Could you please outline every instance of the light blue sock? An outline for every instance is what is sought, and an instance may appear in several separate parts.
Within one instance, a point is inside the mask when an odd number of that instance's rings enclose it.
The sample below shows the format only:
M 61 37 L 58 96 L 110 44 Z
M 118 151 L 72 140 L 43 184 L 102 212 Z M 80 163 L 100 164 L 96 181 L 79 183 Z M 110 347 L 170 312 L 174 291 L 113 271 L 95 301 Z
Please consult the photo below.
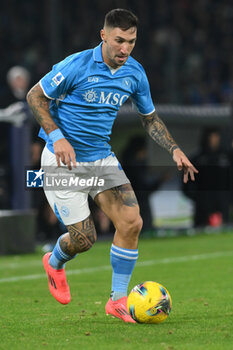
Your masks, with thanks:
M 118 247 L 113 244 L 112 245 L 110 254 L 111 258 L 111 262 L 113 270 L 112 281 L 112 286 L 111 299 L 114 301 L 119 299 L 127 295 L 127 291 L 129 282 L 136 262 L 138 257 L 138 249 L 127 249 Z
M 61 239 L 63 235 L 57 240 L 57 242 L 52 252 L 52 255 L 50 256 L 49 263 L 54 269 L 61 269 L 65 267 L 65 263 L 70 260 L 74 258 L 77 255 L 73 256 L 73 257 L 63 252 L 60 246 L 60 239 Z

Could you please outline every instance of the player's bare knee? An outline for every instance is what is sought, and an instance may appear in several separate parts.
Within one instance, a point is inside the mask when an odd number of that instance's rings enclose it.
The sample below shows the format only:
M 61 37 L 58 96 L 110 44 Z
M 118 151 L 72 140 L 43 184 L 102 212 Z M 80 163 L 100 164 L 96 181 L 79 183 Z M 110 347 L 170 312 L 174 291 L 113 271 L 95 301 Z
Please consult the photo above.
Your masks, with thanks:
M 141 216 L 139 215 L 138 219 L 136 225 L 137 223 L 137 228 L 139 233 L 139 235 L 141 231 L 143 226 L 143 220 Z
M 143 224 L 143 221 L 141 216 L 139 214 L 137 217 L 131 225 L 131 231 L 135 236 L 136 234 L 136 236 L 140 234 Z
M 70 237 L 70 241 L 73 248 L 78 253 L 86 251 L 90 249 L 96 241 L 97 237 L 95 226 L 93 220 L 91 216 L 88 217 L 88 218 L 79 223 L 74 224 L 70 225 L 67 226 L 69 233 Z
M 139 235 L 142 228 L 143 222 L 141 217 L 139 214 L 136 216 L 131 216 L 124 220 L 120 221 L 116 228 L 123 236 L 128 237 L 136 237 Z

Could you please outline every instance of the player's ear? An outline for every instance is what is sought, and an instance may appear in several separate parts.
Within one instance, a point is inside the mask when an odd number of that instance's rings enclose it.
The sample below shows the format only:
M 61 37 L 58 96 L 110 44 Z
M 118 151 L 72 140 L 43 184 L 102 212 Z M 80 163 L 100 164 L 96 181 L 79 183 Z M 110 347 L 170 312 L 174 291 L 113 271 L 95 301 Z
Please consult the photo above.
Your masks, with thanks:
M 102 30 L 101 28 L 100 35 L 102 40 L 105 41 L 106 41 L 106 32 L 104 28 Z

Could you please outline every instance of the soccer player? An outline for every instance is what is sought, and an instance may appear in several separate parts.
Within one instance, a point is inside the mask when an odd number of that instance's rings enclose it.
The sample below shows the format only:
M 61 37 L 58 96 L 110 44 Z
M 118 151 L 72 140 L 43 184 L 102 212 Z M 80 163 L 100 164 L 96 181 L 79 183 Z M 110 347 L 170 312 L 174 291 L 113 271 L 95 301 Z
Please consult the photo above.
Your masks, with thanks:
M 110 314 L 127 322 L 134 323 L 127 310 L 127 289 L 138 255 L 138 239 L 142 226 L 142 222 L 136 197 L 130 183 L 111 149 L 109 142 L 112 126 L 120 107 L 129 97 L 137 109 L 144 127 L 152 138 L 171 154 L 179 170 L 184 170 L 184 183 L 190 175 L 192 181 L 197 171 L 175 142 L 156 112 L 151 97 L 149 84 L 143 67 L 130 55 L 136 43 L 138 19 L 132 12 L 122 9 L 114 9 L 105 16 L 104 28 L 100 32 L 102 41 L 97 47 L 73 54 L 59 63 L 30 90 L 27 96 L 28 103 L 41 127 L 40 135 L 46 142 L 41 161 L 42 168 L 47 166 L 62 167 L 79 177 L 79 168 L 85 166 L 93 172 L 95 168 L 101 169 L 101 176 L 112 180 L 102 190 L 93 186 L 88 192 L 69 190 L 44 191 L 48 200 L 55 213 L 60 216 L 68 231 L 59 238 L 52 252 L 45 254 L 43 262 L 48 278 L 50 292 L 61 304 L 68 304 L 71 299 L 69 287 L 67 283 L 64 268 L 66 263 L 77 255 L 90 249 L 96 240 L 96 232 L 88 204 L 88 194 L 92 196 L 97 204 L 113 223 L 116 229 L 110 254 L 113 272 L 112 279 L 112 293 L 105 307 L 106 314 Z

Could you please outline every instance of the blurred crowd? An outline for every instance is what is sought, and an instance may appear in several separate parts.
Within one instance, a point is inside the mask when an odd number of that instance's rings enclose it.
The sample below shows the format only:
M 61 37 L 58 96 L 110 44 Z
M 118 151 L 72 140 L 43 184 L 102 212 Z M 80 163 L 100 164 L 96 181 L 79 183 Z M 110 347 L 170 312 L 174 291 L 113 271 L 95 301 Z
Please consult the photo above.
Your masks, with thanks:
M 0 48 L 1 54 L 0 77 L 0 109 L 4 109 L 16 102 L 24 102 L 28 89 L 50 70 L 53 64 L 70 54 L 89 48 L 95 47 L 100 41 L 99 32 L 103 25 L 104 15 L 113 8 L 121 7 L 132 10 L 139 18 L 140 23 L 137 43 L 133 55 L 145 67 L 151 87 L 152 96 L 155 103 L 196 104 L 194 105 L 208 104 L 231 103 L 233 99 L 233 43 L 232 39 L 233 29 L 233 3 L 229 0 L 198 0 L 194 2 L 186 0 L 153 0 L 149 1 L 133 0 L 94 0 L 90 1 L 82 0 L 77 1 L 45 0 L 34 2 L 30 0 L 2 0 L 0 4 Z M 202 190 L 208 182 L 211 192 L 219 182 L 219 177 L 207 172 L 222 166 L 224 158 L 226 167 L 233 165 L 233 156 L 224 153 L 220 146 L 220 138 L 221 134 L 219 130 L 210 130 L 204 136 L 200 151 L 193 160 L 197 167 L 201 167 L 207 160 L 210 166 L 202 168 L 201 176 L 194 187 L 183 187 L 184 194 L 194 201 L 196 209 L 194 223 L 195 227 L 211 224 L 211 220 L 220 224 L 229 223 L 229 207 L 232 200 L 231 196 L 220 198 L 223 190 L 230 190 L 220 188 L 218 198 L 213 201 L 208 199 Z M 121 160 L 126 172 L 137 192 L 137 181 L 146 191 L 136 193 L 141 206 L 144 222 L 144 229 L 153 229 L 154 225 L 147 195 L 157 190 L 166 178 L 152 179 L 147 174 L 147 151 L 145 139 L 136 135 L 128 144 L 122 155 Z M 33 207 L 38 208 L 38 240 L 55 240 L 64 228 L 59 222 L 48 205 L 42 192 L 37 192 L 33 198 Z M 7 146 L 10 125 L 0 122 L 0 209 L 10 208 L 9 196 L 10 180 L 4 184 L 8 166 Z M 29 112 L 27 123 L 31 124 L 32 132 L 32 139 L 30 151 L 32 168 L 40 169 L 40 156 L 43 144 L 36 136 L 39 128 Z M 98 210 L 94 203 L 90 203 L 99 233 L 106 234 L 115 229 L 103 213 Z M 210 133 L 218 144 L 211 149 Z M 217 182 L 210 185 L 208 181 L 210 177 Z M 207 205 L 213 204 L 207 211 Z M 137 167 L 137 172 L 130 166 Z M 128 152 L 131 156 L 129 164 Z M 220 176 L 226 176 L 222 171 Z M 197 192 L 202 194 L 197 198 Z M 202 216 L 205 208 L 206 214 Z
M 194 1 L 184 0 L 150 0 L 146 1 L 136 0 L 110 0 L 106 1 L 98 0 L 69 0 L 65 2 L 60 0 L 43 0 L 39 1 L 23 0 L 2 0 L 0 4 L 0 47 L 1 55 L 0 78 L 0 107 L 7 105 L 6 72 L 9 68 L 17 64 L 28 68 L 32 75 L 32 83 L 36 82 L 50 69 L 51 65 L 69 54 L 95 46 L 100 42 L 99 32 L 102 27 L 105 13 L 113 8 L 121 7 L 130 9 L 138 15 L 140 22 L 137 45 L 132 55 L 141 62 L 145 68 L 151 85 L 152 95 L 155 103 L 171 103 L 194 104 L 232 102 L 233 90 L 233 43 L 232 39 L 233 29 L 233 4 L 231 0 L 198 0 Z

